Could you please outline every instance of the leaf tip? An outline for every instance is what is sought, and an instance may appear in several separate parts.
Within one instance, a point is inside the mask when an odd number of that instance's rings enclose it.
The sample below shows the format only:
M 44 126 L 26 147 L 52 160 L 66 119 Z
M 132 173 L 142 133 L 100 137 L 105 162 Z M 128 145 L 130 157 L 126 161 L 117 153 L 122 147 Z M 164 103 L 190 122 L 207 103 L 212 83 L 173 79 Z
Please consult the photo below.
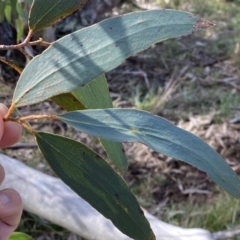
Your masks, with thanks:
M 210 27 L 217 25 L 211 22 L 206 20 L 199 17 L 198 16 L 196 23 L 193 25 L 194 31 L 205 29 L 209 28 Z

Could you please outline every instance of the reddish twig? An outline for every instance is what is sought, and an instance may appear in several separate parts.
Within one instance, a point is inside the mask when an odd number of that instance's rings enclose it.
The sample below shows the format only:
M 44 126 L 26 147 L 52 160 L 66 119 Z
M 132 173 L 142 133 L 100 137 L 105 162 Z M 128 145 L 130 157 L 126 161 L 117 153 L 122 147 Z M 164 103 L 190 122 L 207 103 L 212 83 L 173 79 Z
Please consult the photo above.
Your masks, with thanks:
M 33 32 L 32 30 L 29 30 L 29 32 L 26 38 L 23 42 L 16 45 L 0 45 L 0 50 L 8 50 L 17 49 L 21 49 L 29 43 L 32 36 Z
M 44 39 L 41 38 L 38 40 L 27 43 L 32 46 L 35 45 L 40 45 L 45 47 L 49 47 L 52 43 L 50 43 L 42 40 Z
M 18 72 L 20 75 L 22 73 L 22 69 L 21 69 L 17 66 L 11 61 L 6 59 L 7 58 L 1 57 L 0 56 L 0 61 L 8 65 Z

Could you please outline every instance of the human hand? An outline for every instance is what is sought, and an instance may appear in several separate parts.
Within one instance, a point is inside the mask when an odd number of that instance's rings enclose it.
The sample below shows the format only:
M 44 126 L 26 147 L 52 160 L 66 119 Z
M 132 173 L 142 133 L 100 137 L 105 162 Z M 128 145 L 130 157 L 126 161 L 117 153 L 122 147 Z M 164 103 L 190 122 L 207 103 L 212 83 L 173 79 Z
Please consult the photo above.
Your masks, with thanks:
M 21 216 L 23 207 L 22 206 L 22 201 L 20 195 L 15 190 L 11 189 L 4 189 L 0 191 L 0 240 L 7 240 L 18 225 L 20 221 Z M 16 123 L 10 122 L 4 122 L 3 119 L 7 112 L 7 108 L 4 105 L 0 104 L 0 149 L 11 145 L 17 142 L 20 138 L 22 129 L 20 125 Z M 4 179 L 5 175 L 3 167 L 0 164 L 0 185 Z

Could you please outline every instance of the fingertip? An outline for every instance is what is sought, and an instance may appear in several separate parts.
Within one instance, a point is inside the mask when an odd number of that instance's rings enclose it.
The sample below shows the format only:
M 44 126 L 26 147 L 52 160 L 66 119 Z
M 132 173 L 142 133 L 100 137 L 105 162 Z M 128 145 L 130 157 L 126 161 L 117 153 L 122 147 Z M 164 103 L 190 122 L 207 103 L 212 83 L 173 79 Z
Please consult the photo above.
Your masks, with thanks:
M 9 135 L 13 136 L 12 137 L 13 144 L 19 141 L 21 137 L 22 131 L 22 126 L 19 124 L 15 122 L 6 122 L 5 124 L 5 128 L 4 132 L 9 132 Z
M 20 195 L 16 190 L 8 188 L 9 189 L 4 189 L 0 191 L 0 219 L 4 222 L 10 226 L 15 227 L 19 224 L 20 219 L 23 209 L 22 199 Z
M 0 115 L 3 117 L 7 114 L 8 110 L 8 109 L 4 104 L 0 103 Z
M 0 103 L 0 141 L 1 139 L 3 134 L 4 128 L 4 123 L 3 118 L 6 114 L 8 110 L 6 106 Z
M 6 114 L 7 114 L 8 110 L 8 108 L 4 105 L 0 103 L 0 148 L 8 147 L 9 146 L 14 144 L 19 141 L 20 138 L 22 133 L 22 128 L 18 123 L 14 122 L 4 122 L 3 119 Z
M 5 122 L 4 125 L 4 131 L 2 135 L 2 137 L 0 141 L 0 148 L 4 148 L 12 145 L 19 141 L 21 137 L 22 131 L 22 127 L 18 123 L 12 122 Z

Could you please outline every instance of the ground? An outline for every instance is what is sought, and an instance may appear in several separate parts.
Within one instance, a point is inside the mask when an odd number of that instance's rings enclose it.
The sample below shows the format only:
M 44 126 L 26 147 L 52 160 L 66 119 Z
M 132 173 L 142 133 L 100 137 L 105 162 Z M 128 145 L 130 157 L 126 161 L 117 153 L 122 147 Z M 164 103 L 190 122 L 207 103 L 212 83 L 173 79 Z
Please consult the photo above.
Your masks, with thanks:
M 138 0 L 128 1 L 119 8 L 113 9 L 113 15 L 142 8 L 152 8 L 156 6 L 163 8 L 173 8 L 188 11 L 213 22 L 216 26 L 189 36 L 157 44 L 145 51 L 128 59 L 124 64 L 107 74 L 111 95 L 115 107 L 133 107 L 149 111 L 165 118 L 182 128 L 187 130 L 202 138 L 216 150 L 239 175 L 240 173 L 240 74 L 239 66 L 240 58 L 240 32 L 240 1 L 200 0 L 177 0 L 173 1 L 163 0 L 156 1 Z M 235 227 L 240 224 L 240 203 L 222 191 L 203 173 L 188 165 L 157 153 L 138 143 L 124 144 L 129 161 L 129 170 L 126 180 L 137 197 L 141 205 L 151 213 L 167 222 L 185 227 L 200 227 L 214 231 L 222 230 Z M 21 142 L 13 147 L 2 151 L 10 156 L 15 157 L 29 165 L 47 173 L 53 174 L 36 147 L 34 140 L 28 133 L 24 132 Z M 19 229 L 29 233 L 37 239 L 52 239 L 54 235 L 60 239 L 67 239 L 70 234 L 64 230 L 28 213 L 24 213 L 24 217 Z M 71 129 L 58 123 L 41 122 L 40 124 L 33 122 L 33 127 L 46 131 L 52 129 L 56 132 L 79 139 L 92 147 L 102 155 L 101 147 L 96 140 L 84 134 L 77 134 Z M 2 67 L 1 87 L 0 100 L 9 106 L 15 82 L 15 74 Z M 28 108 L 20 109 L 21 114 L 25 115 L 33 111 L 37 113 L 47 113 L 58 112 L 60 108 L 49 102 L 45 102 Z

